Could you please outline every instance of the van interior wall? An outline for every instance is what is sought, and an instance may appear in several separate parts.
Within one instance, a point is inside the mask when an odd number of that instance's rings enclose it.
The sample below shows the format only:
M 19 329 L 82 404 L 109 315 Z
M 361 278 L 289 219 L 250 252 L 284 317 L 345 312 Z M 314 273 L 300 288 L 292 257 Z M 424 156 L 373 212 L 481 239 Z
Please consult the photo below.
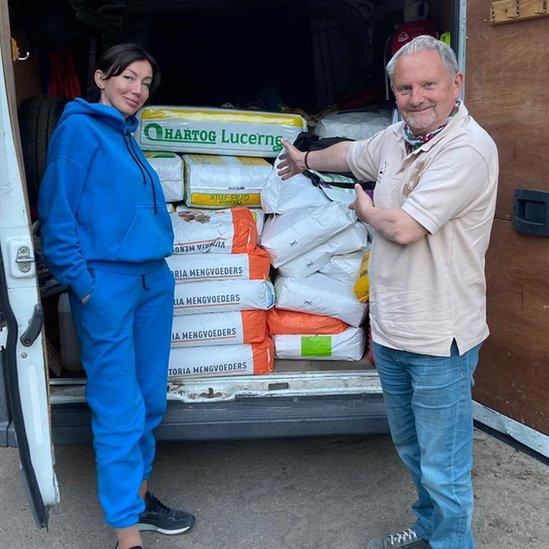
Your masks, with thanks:
M 338 102 L 342 97 L 363 87 L 372 88 L 374 98 L 380 103 L 384 96 L 384 54 L 387 39 L 403 21 L 402 9 L 408 2 L 404 0 L 333 0 L 271 1 L 241 2 L 237 1 L 208 3 L 208 7 L 190 2 L 124 2 L 113 13 L 124 20 L 118 30 L 91 18 L 76 13 L 71 0 L 55 0 L 43 3 L 10 0 L 12 27 L 22 46 L 32 52 L 30 62 L 16 64 L 16 78 L 19 103 L 29 96 L 45 93 L 45 74 L 47 51 L 68 47 L 74 57 L 83 96 L 87 95 L 91 72 L 90 44 L 96 41 L 98 56 L 109 44 L 133 39 L 147 46 L 161 63 L 164 81 L 153 100 L 157 103 L 219 106 L 223 104 L 277 110 L 283 105 L 315 113 Z M 455 2 L 451 0 L 430 0 L 427 16 L 434 18 L 442 31 L 451 29 Z M 97 14 L 109 14 L 114 4 L 98 2 Z
M 226 103 L 241 107 L 258 107 L 277 111 L 282 104 L 312 112 L 316 112 L 333 103 L 345 93 L 351 91 L 367 74 L 371 82 L 374 66 L 373 33 L 369 31 L 369 23 L 360 13 L 344 3 L 315 7 L 306 2 L 276 3 L 247 5 L 244 9 L 219 9 L 215 11 L 177 11 L 169 14 L 161 13 L 151 19 L 147 29 L 143 33 L 152 52 L 161 60 L 163 71 L 163 82 L 155 101 L 167 104 L 218 105 Z M 383 80 L 382 65 L 377 64 L 377 80 Z M 142 22 L 136 19 L 134 28 L 142 27 Z

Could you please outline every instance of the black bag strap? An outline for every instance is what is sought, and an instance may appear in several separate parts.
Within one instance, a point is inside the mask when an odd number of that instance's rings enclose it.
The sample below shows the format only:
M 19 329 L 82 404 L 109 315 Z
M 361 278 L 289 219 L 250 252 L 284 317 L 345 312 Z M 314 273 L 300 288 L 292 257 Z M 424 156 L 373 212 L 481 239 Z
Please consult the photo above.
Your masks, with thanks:
M 342 137 L 335 137 L 321 138 L 311 132 L 301 132 L 294 142 L 294 146 L 302 152 L 322 150 L 340 142 L 355 141 L 351 139 Z M 354 188 L 354 184 L 360 184 L 365 190 L 374 188 L 376 182 L 370 181 L 366 182 L 357 180 L 351 172 L 347 172 L 339 174 L 352 180 L 351 182 L 334 182 L 330 181 L 328 184 L 333 187 L 342 188 Z M 327 183 L 316 173 L 314 173 L 309 170 L 305 170 L 302 174 L 310 179 L 315 186 L 320 186 Z

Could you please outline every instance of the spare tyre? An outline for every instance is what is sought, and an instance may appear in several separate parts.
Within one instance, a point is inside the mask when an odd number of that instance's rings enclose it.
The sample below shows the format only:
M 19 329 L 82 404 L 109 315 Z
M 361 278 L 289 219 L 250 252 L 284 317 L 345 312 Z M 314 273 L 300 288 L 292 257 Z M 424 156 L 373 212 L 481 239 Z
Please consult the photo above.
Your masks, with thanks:
M 45 170 L 48 144 L 52 133 L 69 99 L 62 97 L 38 96 L 26 100 L 20 105 L 18 114 L 24 163 L 26 176 L 28 197 L 31 210 L 31 217 L 34 221 L 37 217 L 37 206 L 40 181 Z

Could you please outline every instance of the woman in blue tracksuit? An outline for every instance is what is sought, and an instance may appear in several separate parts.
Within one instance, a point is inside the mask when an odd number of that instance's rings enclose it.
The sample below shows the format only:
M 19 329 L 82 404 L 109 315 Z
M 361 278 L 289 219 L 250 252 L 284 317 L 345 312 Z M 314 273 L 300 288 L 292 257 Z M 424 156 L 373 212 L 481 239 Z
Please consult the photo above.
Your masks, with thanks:
M 137 128 L 136 112 L 144 105 L 159 81 L 158 65 L 149 54 L 135 44 L 122 44 L 108 49 L 99 62 L 94 76 L 100 95 L 99 103 L 90 103 L 78 98 L 67 105 L 51 139 L 47 165 L 40 191 L 39 209 L 46 260 L 56 278 L 69 286 L 71 307 L 82 351 L 81 358 L 87 377 L 87 400 L 91 409 L 99 498 L 108 524 L 115 528 L 120 549 L 143 547 L 139 530 L 153 530 L 168 534 L 182 533 L 190 529 L 195 521 L 192 515 L 166 507 L 147 491 L 147 486 L 155 451 L 154 428 L 159 424 L 166 409 L 167 370 L 172 326 L 174 281 L 164 258 L 172 253 L 173 233 L 160 182 L 131 135 Z

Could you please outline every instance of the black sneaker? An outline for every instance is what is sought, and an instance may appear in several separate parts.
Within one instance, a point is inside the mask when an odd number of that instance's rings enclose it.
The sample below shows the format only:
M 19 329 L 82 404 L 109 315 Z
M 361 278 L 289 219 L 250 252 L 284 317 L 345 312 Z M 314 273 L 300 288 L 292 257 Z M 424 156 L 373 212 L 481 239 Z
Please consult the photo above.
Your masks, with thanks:
M 182 534 L 190 530 L 195 522 L 195 517 L 191 514 L 184 511 L 172 509 L 164 505 L 153 495 L 147 491 L 145 497 L 145 510 L 139 517 L 138 527 L 140 531 L 155 531 L 163 534 L 170 535 Z
M 386 537 L 370 541 L 367 545 L 367 549 L 394 549 L 398 548 L 417 549 L 427 549 L 431 546 L 424 540 L 419 538 L 415 530 L 410 528 L 401 532 L 387 535 Z
M 131 548 L 129 549 L 143 549 L 143 547 L 141 546 L 135 546 Z M 118 541 L 115 547 L 115 549 L 118 549 L 119 548 L 119 544 Z

